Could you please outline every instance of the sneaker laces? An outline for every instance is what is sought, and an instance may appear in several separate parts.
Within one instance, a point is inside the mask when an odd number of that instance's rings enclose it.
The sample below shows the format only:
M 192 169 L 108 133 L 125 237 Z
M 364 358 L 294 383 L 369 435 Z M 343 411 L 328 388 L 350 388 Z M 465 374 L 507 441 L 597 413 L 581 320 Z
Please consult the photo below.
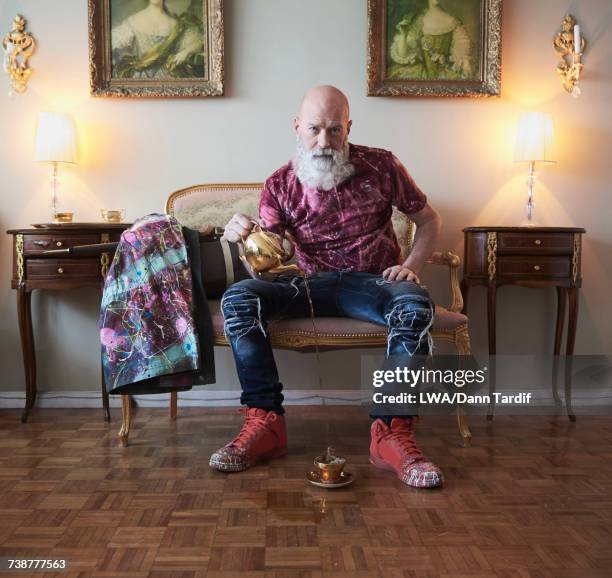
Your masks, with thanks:
M 248 408 L 240 409 L 238 413 L 242 413 L 245 417 L 244 422 L 240 431 L 236 437 L 227 445 L 232 446 L 238 446 L 243 447 L 248 446 L 250 442 L 262 433 L 267 429 L 266 418 L 268 416 L 258 416 L 253 413 L 249 413 Z
M 412 424 L 405 422 L 398 427 L 397 424 L 393 429 L 389 428 L 389 432 L 385 434 L 384 438 L 406 453 L 408 457 L 415 461 L 425 459 L 423 454 L 417 445 L 413 430 Z

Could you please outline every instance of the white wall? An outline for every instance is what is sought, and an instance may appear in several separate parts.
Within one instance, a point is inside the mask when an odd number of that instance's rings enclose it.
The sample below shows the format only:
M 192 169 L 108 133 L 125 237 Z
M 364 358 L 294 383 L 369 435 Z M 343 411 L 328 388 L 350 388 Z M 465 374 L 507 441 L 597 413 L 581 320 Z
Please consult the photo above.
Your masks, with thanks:
M 392 149 L 404 162 L 446 221 L 439 247 L 462 251 L 462 227 L 478 224 L 512 225 L 521 220 L 525 197 L 524 168 L 512 164 L 513 132 L 521 111 L 542 109 L 555 115 L 558 165 L 542 169 L 537 196 L 537 215 L 545 225 L 585 226 L 582 297 L 576 349 L 581 354 L 612 351 L 612 317 L 609 306 L 612 240 L 610 182 L 611 85 L 612 7 L 609 0 L 585 0 L 573 3 L 557 0 L 508 0 L 504 3 L 502 98 L 489 99 L 366 98 L 366 0 L 226 0 L 226 96 L 218 99 L 154 100 L 93 99 L 88 94 L 87 2 L 80 0 L 4 0 L 0 5 L 0 25 L 3 36 L 17 12 L 23 13 L 39 47 L 31 62 L 34 72 L 26 93 L 9 100 L 7 76 L 0 77 L 0 120 L 4 137 L 0 140 L 0 229 L 5 230 L 47 220 L 49 214 L 47 169 L 32 162 L 34 129 L 37 111 L 51 109 L 70 111 L 76 119 L 81 141 L 81 164 L 62 173 L 66 180 L 60 197 L 81 221 L 97 220 L 99 208 L 125 208 L 129 219 L 163 208 L 165 197 L 173 190 L 198 182 L 259 181 L 289 159 L 295 142 L 289 124 L 304 90 L 317 83 L 333 83 L 346 92 L 352 102 L 353 142 Z M 96 291 L 78 290 L 60 295 L 50 292 L 34 294 L 33 308 L 41 390 L 97 389 L 99 374 Z M 551 352 L 555 308 L 553 291 L 505 288 L 500 291 L 498 317 L 498 352 Z M 8 235 L 0 235 L 1 390 L 22 391 L 24 381 L 17 327 L 14 292 L 9 289 L 11 248 Z M 557 59 L 550 43 L 567 11 L 576 15 L 588 40 L 581 97 L 575 100 L 563 91 L 555 69 Z M 292 369 L 299 366 L 302 384 L 314 383 L 316 372 L 313 357 L 284 352 L 277 357 L 287 385 L 296 383 Z M 473 343 L 481 351 L 486 341 L 483 290 L 474 289 L 470 307 Z M 358 361 L 357 353 L 343 353 L 343 363 L 325 354 L 325 380 L 342 385 L 341 369 Z M 224 350 L 217 354 L 220 387 L 236 386 L 230 351 Z

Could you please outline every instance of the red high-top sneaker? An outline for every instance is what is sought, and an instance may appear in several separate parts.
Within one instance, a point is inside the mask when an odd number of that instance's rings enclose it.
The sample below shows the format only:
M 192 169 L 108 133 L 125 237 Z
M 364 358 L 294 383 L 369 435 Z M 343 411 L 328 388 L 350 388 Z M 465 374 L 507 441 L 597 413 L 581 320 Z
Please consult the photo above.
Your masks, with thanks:
M 229 472 L 243 471 L 254 465 L 262 459 L 277 457 L 286 454 L 287 439 L 284 416 L 279 415 L 274 412 L 256 408 L 245 408 L 245 421 L 237 437 L 229 443 L 212 454 L 208 465 L 214 469 Z
M 400 480 L 410 486 L 422 488 L 432 488 L 442 485 L 443 479 L 442 473 L 438 467 L 426 459 L 418 447 L 415 439 L 413 419 L 393 418 L 389 427 L 381 419 L 377 419 L 372 423 L 371 430 L 370 463 L 378 467 L 394 471 Z

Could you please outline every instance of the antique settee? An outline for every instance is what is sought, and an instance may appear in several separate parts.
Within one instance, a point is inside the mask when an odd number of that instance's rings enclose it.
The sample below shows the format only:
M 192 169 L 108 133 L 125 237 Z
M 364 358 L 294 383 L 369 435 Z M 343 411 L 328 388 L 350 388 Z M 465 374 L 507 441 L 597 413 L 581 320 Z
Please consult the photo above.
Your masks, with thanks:
M 259 197 L 262 187 L 262 183 L 249 183 L 241 184 L 225 183 L 196 185 L 173 192 L 167 199 L 165 210 L 184 225 L 201 231 L 215 227 L 221 227 L 237 212 L 257 217 Z M 284 319 L 276 321 L 268 330 L 274 348 L 311 352 L 316 342 L 324 350 L 348 348 L 386 347 L 387 327 L 352 319 L 328 317 L 317 319 L 315 336 L 310 319 Z M 432 334 L 433 339 L 450 342 L 455 346 L 458 355 L 470 355 L 470 342 L 467 317 L 461 313 L 463 302 L 459 286 L 458 273 L 460 258 L 449 251 L 434 253 L 428 261 L 430 265 L 445 266 L 448 270 L 452 303 L 447 307 L 436 305 Z M 414 235 L 414 224 L 402 213 L 394 209 L 392 218 L 395 232 L 402 250 L 402 258 L 409 253 Z M 229 346 L 223 331 L 223 320 L 219 300 L 209 300 L 215 335 L 215 346 Z M 132 403 L 129 395 L 123 395 L 122 399 L 123 421 L 119 435 L 123 444 L 127 446 L 130 424 Z M 458 410 L 457 417 L 459 429 L 464 444 L 469 445 L 471 435 L 465 416 Z M 170 399 L 170 418 L 176 419 L 178 393 L 172 393 Z

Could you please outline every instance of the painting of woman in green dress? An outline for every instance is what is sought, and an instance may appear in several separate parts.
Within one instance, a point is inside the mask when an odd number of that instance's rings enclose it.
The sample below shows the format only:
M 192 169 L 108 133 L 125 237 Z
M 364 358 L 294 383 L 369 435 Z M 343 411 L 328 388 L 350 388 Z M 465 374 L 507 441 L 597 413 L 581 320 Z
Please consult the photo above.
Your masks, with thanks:
M 111 0 L 111 36 L 112 78 L 124 79 L 157 80 L 206 77 L 203 11 L 203 2 L 199 0 Z
M 428 81 L 449 80 L 479 80 L 480 74 L 481 0 L 389 0 L 387 6 L 387 79 L 392 80 L 424 80 Z

